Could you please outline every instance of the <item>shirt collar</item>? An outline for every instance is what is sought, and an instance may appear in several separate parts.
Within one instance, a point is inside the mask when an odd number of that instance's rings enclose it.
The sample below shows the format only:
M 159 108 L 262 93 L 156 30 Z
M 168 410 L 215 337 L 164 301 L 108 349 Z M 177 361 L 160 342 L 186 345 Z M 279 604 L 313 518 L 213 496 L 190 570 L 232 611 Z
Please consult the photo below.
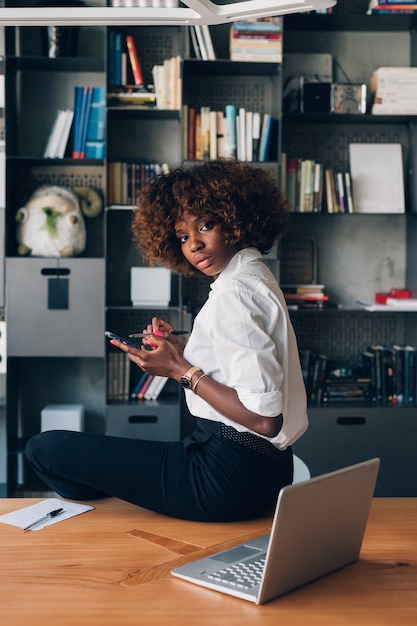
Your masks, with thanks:
M 210 288 L 214 289 L 226 279 L 234 274 L 242 267 L 255 260 L 258 260 L 262 258 L 261 252 L 255 248 L 252 247 L 239 250 L 231 259 L 224 269 L 222 270 L 217 279 L 210 284 Z

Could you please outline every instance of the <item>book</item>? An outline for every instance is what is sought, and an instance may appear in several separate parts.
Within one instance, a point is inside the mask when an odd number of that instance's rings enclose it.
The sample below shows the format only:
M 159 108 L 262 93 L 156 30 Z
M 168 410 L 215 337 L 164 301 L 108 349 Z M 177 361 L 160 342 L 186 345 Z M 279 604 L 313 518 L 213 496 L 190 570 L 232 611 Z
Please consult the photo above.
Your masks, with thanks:
M 396 352 L 397 358 L 397 392 L 398 402 L 406 406 L 412 406 L 416 400 L 416 388 L 417 380 L 416 376 L 417 370 L 417 350 L 414 346 L 393 344 L 393 348 Z
M 316 354 L 314 357 L 314 364 L 312 370 L 311 386 L 310 397 L 310 403 L 314 406 L 320 406 L 322 401 L 327 362 L 327 355 L 323 354 Z
M 55 153 L 52 158 L 57 158 L 61 159 L 64 158 L 66 151 L 73 122 L 74 115 L 74 111 L 71 109 L 66 109 L 64 113 L 65 113 L 65 117 L 63 126 L 62 130 Z
M 236 106 L 232 104 L 228 104 L 225 108 L 226 130 L 226 158 L 237 158 L 237 132 L 236 123 L 237 111 Z
M 383 346 L 380 344 L 374 344 L 366 347 L 365 353 L 369 352 L 374 355 L 374 361 L 373 365 L 374 371 L 376 394 L 376 398 L 378 403 L 382 403 L 385 396 L 385 380 L 383 358 Z
M 206 46 L 201 25 L 197 24 L 194 27 L 197 42 L 201 57 L 202 60 L 209 60 L 208 52 Z
M 147 378 L 140 389 L 137 395 L 138 399 L 143 399 L 145 398 L 145 394 L 152 381 L 154 377 L 154 375 L 152 375 L 148 374 Z
M 147 372 L 142 372 L 139 376 L 136 382 L 132 388 L 130 392 L 130 397 L 133 401 L 134 400 L 138 399 L 138 395 L 144 383 L 148 376 Z
M 197 110 L 193 107 L 189 107 L 188 112 L 188 160 L 195 160 L 195 151 L 196 147 L 195 143 L 196 135 L 196 122 Z
M 47 142 L 44 153 L 44 158 L 58 158 L 57 155 L 61 139 L 65 131 L 65 128 L 68 127 L 69 117 L 67 114 L 67 110 L 58 110 L 49 136 Z M 69 128 L 68 130 L 67 139 L 69 134 Z M 72 122 L 72 117 L 70 121 Z M 65 146 L 64 149 L 65 152 Z
M 74 124 L 73 141 L 72 158 L 76 159 L 81 158 L 83 142 L 85 143 L 86 135 L 86 126 L 87 114 L 89 107 L 89 98 L 91 101 L 91 88 L 88 86 L 75 86 L 74 91 Z
M 217 144 L 217 154 L 219 158 L 224 158 L 227 156 L 227 152 L 226 137 L 227 133 L 226 128 L 226 120 L 223 111 L 216 111 Z
M 404 176 L 402 146 L 398 143 L 350 143 L 349 150 L 350 171 L 355 213 L 405 213 Z
M 210 157 L 210 107 L 206 106 L 202 106 L 200 110 L 201 120 L 201 158 L 204 160 L 208 160 Z
M 249 161 L 254 161 L 253 148 L 253 111 L 245 111 L 245 140 L 246 146 L 245 144 L 246 160 Z
M 145 400 L 156 400 L 160 394 L 167 381 L 168 381 L 168 377 L 158 376 L 154 376 L 145 392 L 144 397 Z
M 242 161 L 247 161 L 246 150 L 246 109 L 241 106 L 238 110 L 236 120 L 237 127 L 236 131 L 237 141 L 237 158 Z
M 99 86 L 97 87 L 93 87 L 88 117 L 86 136 L 86 142 L 93 142 L 104 141 L 105 137 L 106 104 L 106 86 Z
M 298 159 L 294 157 L 287 157 L 286 176 L 286 197 L 289 207 L 289 211 L 293 212 L 296 211 L 297 202 L 296 199 L 297 179 L 298 165 Z
M 196 32 L 194 26 L 190 26 L 189 29 L 190 36 L 193 50 L 195 58 L 200 59 L 202 58 L 200 48 L 198 44 Z
M 204 24 L 202 25 L 201 26 L 201 30 L 204 42 L 208 60 L 214 60 L 216 59 L 216 55 L 214 49 L 212 40 L 210 32 L 209 26 L 205 24 Z
M 103 159 L 105 155 L 105 141 L 86 141 L 85 148 L 85 159 Z
M 122 55 L 123 41 L 121 32 L 118 32 L 112 29 L 109 29 L 109 46 L 108 50 L 109 66 L 109 85 L 122 85 Z
M 272 115 L 264 112 L 262 120 L 261 132 L 258 159 L 261 163 L 271 159 L 271 155 L 272 137 L 274 130 L 273 131 L 274 126 L 273 119 Z
M 210 110 L 209 115 L 209 158 L 214 161 L 218 155 L 218 141 L 217 118 L 218 120 L 217 112 L 213 110 Z
M 133 76 L 134 81 L 135 85 L 144 85 L 144 80 L 142 71 L 137 52 L 135 41 L 133 35 L 126 35 L 126 43 Z
M 81 111 L 80 125 L 79 138 L 79 158 L 84 160 L 85 156 L 85 149 L 87 134 L 88 120 L 90 112 L 90 108 L 92 97 L 93 89 L 90 85 L 84 88 L 83 95 L 83 99 Z
M 260 142 L 261 120 L 261 115 L 259 111 L 253 112 L 252 125 L 252 161 L 259 161 L 259 146 Z
M 230 57 L 232 61 L 250 61 L 280 63 L 282 60 L 282 17 L 278 17 L 266 20 L 261 18 L 257 19 L 234 22 L 230 30 Z

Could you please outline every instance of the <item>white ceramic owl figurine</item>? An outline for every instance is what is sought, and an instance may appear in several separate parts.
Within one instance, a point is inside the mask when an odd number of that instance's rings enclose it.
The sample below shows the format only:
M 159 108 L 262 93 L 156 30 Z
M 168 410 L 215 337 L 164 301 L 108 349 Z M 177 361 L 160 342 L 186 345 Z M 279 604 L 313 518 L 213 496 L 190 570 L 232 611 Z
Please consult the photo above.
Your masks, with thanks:
M 45 186 L 36 190 L 30 198 L 25 207 L 20 208 L 16 213 L 17 229 L 18 254 L 24 256 L 59 257 L 72 257 L 83 252 L 86 245 L 86 231 L 84 218 L 80 206 L 78 196 L 69 189 L 56 186 Z

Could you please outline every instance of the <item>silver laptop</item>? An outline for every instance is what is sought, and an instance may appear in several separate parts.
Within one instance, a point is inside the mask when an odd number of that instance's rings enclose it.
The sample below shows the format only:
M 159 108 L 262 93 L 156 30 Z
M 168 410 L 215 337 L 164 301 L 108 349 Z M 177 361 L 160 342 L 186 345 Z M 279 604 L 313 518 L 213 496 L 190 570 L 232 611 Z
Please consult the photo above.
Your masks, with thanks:
M 261 537 L 178 567 L 170 571 L 173 575 L 196 584 L 260 604 L 270 600 L 357 560 L 359 556 L 380 464 L 380 459 L 376 458 L 285 487 L 280 491 L 270 534 Z

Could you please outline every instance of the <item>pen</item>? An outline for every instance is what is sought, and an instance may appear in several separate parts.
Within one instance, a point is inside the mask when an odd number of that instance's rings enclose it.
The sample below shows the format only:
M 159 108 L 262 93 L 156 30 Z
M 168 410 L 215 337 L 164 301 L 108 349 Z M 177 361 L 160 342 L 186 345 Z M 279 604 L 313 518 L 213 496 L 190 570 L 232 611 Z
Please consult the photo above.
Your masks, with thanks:
M 134 333 L 127 336 L 130 338 L 137 338 L 151 336 L 155 336 L 155 333 L 145 333 L 141 332 L 143 333 Z M 189 331 L 181 330 L 176 330 L 178 331 L 173 331 L 169 334 L 177 335 L 181 335 L 188 334 Z
M 22 529 L 22 533 L 38 525 L 47 520 L 55 517 L 62 513 L 64 510 L 63 508 L 59 508 L 46 514 L 43 516 Z

